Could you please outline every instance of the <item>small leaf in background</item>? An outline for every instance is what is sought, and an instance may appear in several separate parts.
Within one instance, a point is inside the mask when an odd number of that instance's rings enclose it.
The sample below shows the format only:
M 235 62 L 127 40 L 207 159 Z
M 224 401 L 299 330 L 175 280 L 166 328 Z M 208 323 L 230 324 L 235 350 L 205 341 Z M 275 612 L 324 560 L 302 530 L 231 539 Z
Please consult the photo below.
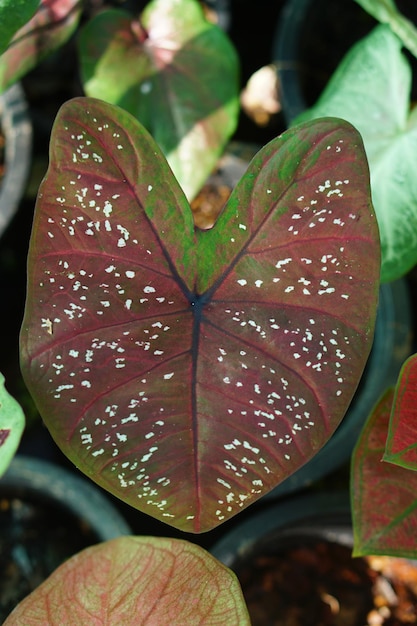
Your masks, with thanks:
M 417 30 L 414 24 L 399 12 L 394 0 L 356 0 L 358 4 L 377 20 L 384 24 L 388 24 L 393 32 L 401 39 L 404 46 L 417 58 Z
M 417 355 L 412 355 L 404 364 L 400 373 L 396 388 L 394 401 L 391 416 L 384 460 L 412 470 L 417 470 Z
M 365 38 L 356 44 L 344 58 L 321 96 L 315 105 L 296 119 L 295 123 L 327 116 L 336 116 L 347 120 L 355 126 L 362 135 L 370 167 L 372 196 L 380 231 L 382 259 L 381 282 L 391 281 L 405 274 L 417 261 L 417 247 L 414 242 L 417 229 L 417 162 L 415 156 L 417 152 L 417 108 L 410 113 L 411 69 L 401 50 L 401 42 L 388 26 L 378 26 Z
M 220 28 L 206 20 L 200 5 L 194 0 L 155 0 L 148 4 L 139 21 L 133 19 L 129 13 L 121 10 L 109 10 L 97 15 L 84 26 L 79 42 L 82 77 L 86 94 L 123 107 L 138 119 L 149 131 L 162 149 L 177 179 L 189 199 L 195 196 L 214 168 L 237 124 L 239 108 L 239 64 L 237 54 L 232 44 Z
M 18 447 L 25 425 L 25 416 L 19 404 L 13 397 L 9 395 L 4 385 L 4 377 L 0 372 L 0 477 L 5 473 Z
M 9 47 L 0 57 L 0 93 L 22 77 L 50 53 L 65 43 L 74 31 L 78 24 L 82 10 L 82 6 L 79 0 L 40 0 L 39 7 L 33 18 L 16 33 Z
M 35 12 L 39 5 L 40 0 L 0 0 L 0 55 L 4 52 L 13 36 L 16 32 L 28 22 Z
M 351 489 L 352 515 L 354 534 L 354 556 L 378 554 L 411 558 L 417 558 L 416 536 L 417 532 L 417 473 L 396 465 L 383 461 L 390 416 L 394 398 L 394 390 L 390 389 L 381 399 L 364 427 L 352 457 Z
M 199 623 L 208 626 L 251 626 L 240 586 L 235 574 L 203 549 L 186 541 L 164 538 L 140 537 L 122 537 L 86 549 L 64 563 L 37 589 L 23 601 L 17 607 L 4 622 L 4 626 L 43 624 L 50 626 L 61 626 L 65 624 L 84 624 L 90 626 L 137 626 L 142 623 L 151 626 L 194 626 Z
M 65 454 L 92 479 L 134 507 L 185 531 L 202 532 L 215 527 L 269 491 L 312 457 L 334 432 L 352 399 L 371 348 L 379 287 L 379 241 L 375 216 L 370 202 L 368 169 L 360 137 L 352 126 L 339 120 L 322 120 L 291 129 L 267 145 L 256 155 L 211 231 L 195 230 L 191 209 L 156 142 L 128 112 L 98 100 L 80 97 L 65 104 L 59 112 L 52 134 L 49 170 L 39 192 L 28 261 L 28 296 L 21 336 L 22 371 L 28 387 L 47 426 Z

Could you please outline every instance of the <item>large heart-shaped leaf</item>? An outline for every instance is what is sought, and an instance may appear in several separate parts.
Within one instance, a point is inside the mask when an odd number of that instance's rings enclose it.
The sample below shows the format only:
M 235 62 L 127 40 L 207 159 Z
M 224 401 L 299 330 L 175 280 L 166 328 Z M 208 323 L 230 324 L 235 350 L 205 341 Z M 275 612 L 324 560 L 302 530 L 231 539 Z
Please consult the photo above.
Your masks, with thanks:
M 22 409 L 18 403 L 13 397 L 9 395 L 4 385 L 4 377 L 0 372 L 0 478 L 7 469 L 17 449 L 25 426 L 25 417 Z
M 310 458 L 332 434 L 348 407 L 371 347 L 379 282 L 379 246 L 376 220 L 370 202 L 367 164 L 359 134 L 348 123 L 329 119 L 306 124 L 275 139 L 258 152 L 211 231 L 195 231 L 190 206 L 153 138 L 127 112 L 100 101 L 80 98 L 63 105 L 52 132 L 50 168 L 39 192 L 28 263 L 28 295 L 22 331 L 22 366 L 26 382 L 54 438 L 73 462 L 101 485 L 132 505 L 182 529 L 199 532 L 216 526 L 278 484 Z
M 123 10 L 111 10 L 100 13 L 84 26 L 79 41 L 82 77 L 86 94 L 123 107 L 138 119 L 151 133 L 161 148 L 188 198 L 193 199 L 215 166 L 237 124 L 239 105 L 238 57 L 232 44 L 220 28 L 205 19 L 201 6 L 196 0 L 154 0 L 148 4 L 139 21 Z
M 390 421 L 385 453 L 384 460 L 397 464 L 408 469 L 417 470 L 417 355 L 415 354 L 406 360 L 401 370 L 396 388 Z
M 354 530 L 354 555 L 359 556 L 369 554 L 382 554 L 412 558 L 417 558 L 416 538 L 417 524 L 417 473 L 383 460 L 391 412 L 394 399 L 394 390 L 392 389 L 385 393 L 367 422 L 356 447 L 352 459 L 351 495 L 352 503 L 352 514 Z
M 81 13 L 82 8 L 79 0 L 41 0 L 39 7 L 35 14 L 15 35 L 9 47 L 0 57 L 0 92 L 15 82 L 38 64 L 44 57 L 67 41 L 77 26 Z
M 37 589 L 18 606 L 5 621 L 4 626 L 39 624 L 58 626 L 65 624 L 83 624 L 91 626 L 137 626 L 142 623 L 148 625 L 193 626 L 203 623 L 207 626 L 249 626 L 250 622 L 240 586 L 234 573 L 201 548 L 188 542 L 174 539 L 143 537 L 122 537 L 86 549 L 63 564 Z
M 388 26 L 382 25 L 375 28 L 371 33 L 352 48 L 340 64 L 320 98 L 314 106 L 297 118 L 298 122 L 329 116 L 336 116 L 347 120 L 355 126 L 362 135 L 370 167 L 372 195 L 380 229 L 382 257 L 381 282 L 391 281 L 405 274 L 417 261 L 417 247 L 414 242 L 417 229 L 417 168 L 415 156 L 417 149 L 417 109 L 410 110 L 411 69 L 402 51 L 402 43 Z

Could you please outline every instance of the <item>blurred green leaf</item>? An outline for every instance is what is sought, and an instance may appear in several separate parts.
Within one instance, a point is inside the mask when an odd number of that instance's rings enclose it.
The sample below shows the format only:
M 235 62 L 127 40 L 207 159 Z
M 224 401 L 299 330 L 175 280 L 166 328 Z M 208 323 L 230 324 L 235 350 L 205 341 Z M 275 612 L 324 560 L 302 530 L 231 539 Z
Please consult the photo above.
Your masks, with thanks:
M 7 469 L 18 447 L 25 425 L 25 419 L 24 414 L 19 404 L 9 394 L 5 388 L 3 375 L 0 372 L 0 476 L 2 476 Z
M 132 20 L 130 14 L 121 10 L 110 10 L 99 14 L 84 26 L 80 39 L 81 74 L 86 94 L 120 106 L 136 117 L 153 136 L 163 151 L 173 171 L 189 199 L 196 195 L 214 168 L 236 126 L 239 108 L 238 58 L 235 49 L 225 34 L 216 26 L 206 20 L 199 4 L 194 0 L 153 0 L 146 8 L 139 21 Z
M 82 4 L 77 0 L 42 0 L 38 9 L 30 21 L 26 23 L 15 35 L 10 46 L 0 57 L 0 93 L 22 77 L 48 55 L 66 42 L 74 31 L 80 18 Z
M 39 5 L 40 0 L 0 0 L 0 55 L 4 52 L 15 33 L 30 20 Z

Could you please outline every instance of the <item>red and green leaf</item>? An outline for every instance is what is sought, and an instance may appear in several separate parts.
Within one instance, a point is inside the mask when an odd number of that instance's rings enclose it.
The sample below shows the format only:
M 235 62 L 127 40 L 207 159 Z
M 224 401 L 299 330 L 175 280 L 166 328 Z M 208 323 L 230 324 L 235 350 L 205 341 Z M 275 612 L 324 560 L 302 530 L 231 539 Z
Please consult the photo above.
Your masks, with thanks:
M 396 388 L 395 395 L 389 427 L 384 460 L 388 461 L 409 469 L 417 470 L 417 355 L 412 355 L 404 364 L 400 373 Z
M 205 19 L 201 6 L 196 0 L 154 0 L 148 4 L 139 21 L 123 10 L 108 10 L 97 15 L 84 26 L 79 42 L 82 78 L 86 94 L 123 107 L 138 119 L 149 131 L 162 149 L 172 169 L 188 198 L 194 198 L 214 168 L 236 126 L 239 112 L 239 64 L 236 52 L 228 37 L 215 25 Z
M 354 555 L 381 554 L 411 558 L 417 558 L 417 551 L 415 539 L 417 530 L 417 473 L 411 471 L 383 460 L 391 412 L 395 396 L 393 388 L 385 394 L 376 407 L 365 426 L 355 449 L 352 459 L 351 492 L 354 533 Z
M 0 92 L 4 90 L 23 76 L 50 53 L 65 43 L 77 27 L 81 14 L 82 6 L 79 0 L 41 0 L 40 5 L 34 16 L 16 33 L 8 48 L 0 57 Z
M 371 346 L 379 283 L 379 244 L 376 220 L 370 202 L 368 172 L 360 136 L 350 124 L 328 118 L 291 129 L 267 145 L 256 155 L 211 231 L 195 230 L 190 206 L 153 138 L 126 112 L 103 102 L 81 97 L 63 105 L 52 132 L 50 168 L 39 192 L 28 261 L 28 296 L 21 337 L 22 366 L 26 382 L 51 433 L 66 455 L 92 479 L 131 505 L 183 530 L 199 532 L 215 527 L 274 487 L 312 457 L 333 433 L 352 399 Z
M 234 573 L 201 548 L 188 542 L 173 539 L 144 537 L 122 537 L 86 549 L 63 564 L 41 585 L 24 600 L 17 607 L 4 622 L 4 626 L 44 624 L 59 626 L 63 624 L 78 624 L 118 626 L 145 624 L 158 626 L 164 624 L 176 625 L 199 624 L 222 626 L 234 624 L 250 626 L 249 618 L 239 583 Z

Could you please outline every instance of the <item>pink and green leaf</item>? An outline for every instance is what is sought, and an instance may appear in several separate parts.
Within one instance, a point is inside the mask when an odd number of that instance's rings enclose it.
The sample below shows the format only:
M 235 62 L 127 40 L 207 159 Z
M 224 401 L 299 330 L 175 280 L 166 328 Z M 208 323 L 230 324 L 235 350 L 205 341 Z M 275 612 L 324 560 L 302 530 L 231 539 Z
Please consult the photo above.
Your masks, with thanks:
M 39 7 L 35 14 L 15 35 L 8 48 L 0 57 L 0 92 L 4 90 L 22 77 L 50 53 L 65 43 L 77 27 L 81 14 L 82 6 L 79 0 L 41 0 Z
M 64 624 L 87 624 L 91 626 L 126 626 L 142 624 L 158 626 L 165 624 L 183 626 L 194 624 L 225 626 L 236 624 L 240 626 L 249 626 L 250 622 L 240 586 L 235 574 L 200 547 L 185 541 L 165 538 L 139 537 L 122 537 L 83 550 L 58 568 L 50 577 L 24 600 L 17 607 L 4 622 L 4 626 L 47 624 L 51 626 L 60 626 Z
M 215 166 L 237 124 L 239 104 L 238 57 L 232 44 L 224 33 L 215 25 L 206 20 L 200 5 L 196 0 L 155 0 L 148 4 L 139 21 L 123 10 L 109 10 L 97 15 L 83 27 L 79 42 L 82 77 L 86 94 L 123 107 L 138 119 L 149 131 L 162 149 L 169 163 L 188 198 L 195 196 Z
M 22 409 L 18 403 L 7 391 L 4 385 L 4 377 L 0 372 L 0 477 L 5 473 L 18 447 L 25 425 L 25 417 Z
M 21 337 L 22 368 L 26 382 L 51 433 L 66 455 L 92 479 L 131 505 L 183 530 L 201 532 L 213 528 L 262 496 L 311 458 L 334 432 L 351 401 L 371 347 L 379 284 L 379 243 L 376 221 L 370 200 L 367 164 L 359 134 L 350 124 L 329 118 L 291 129 L 263 148 L 253 160 L 211 231 L 195 230 L 190 206 L 154 140 L 129 113 L 103 102 L 83 97 L 63 105 L 52 132 L 50 167 L 38 195 L 28 263 L 28 295 Z
M 417 470 L 417 355 L 415 354 L 407 359 L 402 368 L 399 377 L 396 388 L 389 427 L 384 460 L 412 470 Z
M 417 549 L 415 540 L 417 529 L 417 473 L 383 460 L 391 412 L 394 400 L 394 389 L 390 389 L 382 398 L 371 415 L 362 432 L 352 458 L 351 493 L 354 534 L 354 555 L 381 554 L 411 558 L 417 558 Z

